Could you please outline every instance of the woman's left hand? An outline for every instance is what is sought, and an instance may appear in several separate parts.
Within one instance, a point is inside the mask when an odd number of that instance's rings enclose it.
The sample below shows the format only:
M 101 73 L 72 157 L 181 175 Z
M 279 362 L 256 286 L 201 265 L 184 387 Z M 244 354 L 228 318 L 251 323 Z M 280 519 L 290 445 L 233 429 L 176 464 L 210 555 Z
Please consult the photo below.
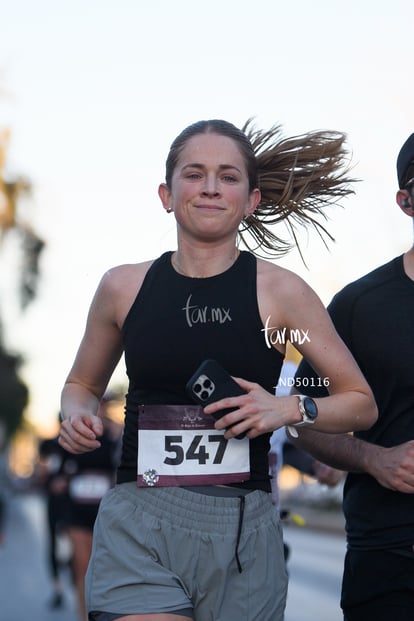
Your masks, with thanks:
M 216 421 L 215 428 L 219 430 L 227 429 L 224 436 L 227 440 L 244 433 L 251 439 L 263 434 L 272 432 L 280 427 L 300 421 L 298 405 L 298 399 L 292 396 L 284 397 L 276 397 L 257 384 L 240 378 L 232 378 L 246 391 L 245 395 L 225 398 L 209 405 L 203 410 L 207 414 L 214 414 L 224 409 L 233 408 L 235 409 Z

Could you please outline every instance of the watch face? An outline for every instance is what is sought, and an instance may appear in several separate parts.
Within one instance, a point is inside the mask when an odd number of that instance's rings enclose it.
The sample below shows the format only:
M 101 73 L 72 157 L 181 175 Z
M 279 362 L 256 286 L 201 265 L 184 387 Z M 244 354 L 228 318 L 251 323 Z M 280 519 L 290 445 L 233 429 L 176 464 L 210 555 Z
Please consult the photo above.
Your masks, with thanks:
M 317 418 L 318 412 L 317 406 L 315 402 L 312 398 L 308 397 L 306 397 L 303 401 L 303 406 L 305 410 L 306 414 L 306 415 L 309 419 L 314 420 Z

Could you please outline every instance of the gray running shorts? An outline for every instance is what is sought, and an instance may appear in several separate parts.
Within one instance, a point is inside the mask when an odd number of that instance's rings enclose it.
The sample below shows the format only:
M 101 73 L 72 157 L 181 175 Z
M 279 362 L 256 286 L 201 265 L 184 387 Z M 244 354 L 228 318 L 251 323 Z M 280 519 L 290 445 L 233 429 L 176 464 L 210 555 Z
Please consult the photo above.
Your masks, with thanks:
M 132 482 L 119 484 L 110 490 L 102 500 L 95 525 L 92 554 L 86 578 L 86 601 L 88 610 L 122 616 L 130 614 L 171 613 L 183 614 L 192 608 L 194 621 L 283 621 L 287 587 L 287 577 L 284 559 L 281 526 L 269 494 L 261 491 L 254 491 L 246 495 L 240 489 L 240 497 L 224 497 L 208 495 L 177 487 L 161 488 L 139 488 Z

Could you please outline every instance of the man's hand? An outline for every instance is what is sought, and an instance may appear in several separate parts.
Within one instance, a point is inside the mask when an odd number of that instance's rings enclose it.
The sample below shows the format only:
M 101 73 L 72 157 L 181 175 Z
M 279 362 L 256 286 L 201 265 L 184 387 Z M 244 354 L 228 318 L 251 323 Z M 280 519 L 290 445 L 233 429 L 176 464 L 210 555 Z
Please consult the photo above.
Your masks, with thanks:
M 414 441 L 410 441 L 390 448 L 375 447 L 379 449 L 376 459 L 370 460 L 367 466 L 367 472 L 377 480 L 381 485 L 394 491 L 398 491 L 404 493 L 414 493 Z

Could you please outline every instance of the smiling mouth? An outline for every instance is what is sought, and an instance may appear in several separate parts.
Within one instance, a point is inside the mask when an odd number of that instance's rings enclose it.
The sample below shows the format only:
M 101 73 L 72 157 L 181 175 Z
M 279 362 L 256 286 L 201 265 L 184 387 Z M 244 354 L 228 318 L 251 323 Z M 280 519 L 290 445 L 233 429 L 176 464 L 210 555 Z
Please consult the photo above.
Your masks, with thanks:
M 223 207 L 218 205 L 206 204 L 200 204 L 194 206 L 198 209 L 222 211 L 226 208 Z

